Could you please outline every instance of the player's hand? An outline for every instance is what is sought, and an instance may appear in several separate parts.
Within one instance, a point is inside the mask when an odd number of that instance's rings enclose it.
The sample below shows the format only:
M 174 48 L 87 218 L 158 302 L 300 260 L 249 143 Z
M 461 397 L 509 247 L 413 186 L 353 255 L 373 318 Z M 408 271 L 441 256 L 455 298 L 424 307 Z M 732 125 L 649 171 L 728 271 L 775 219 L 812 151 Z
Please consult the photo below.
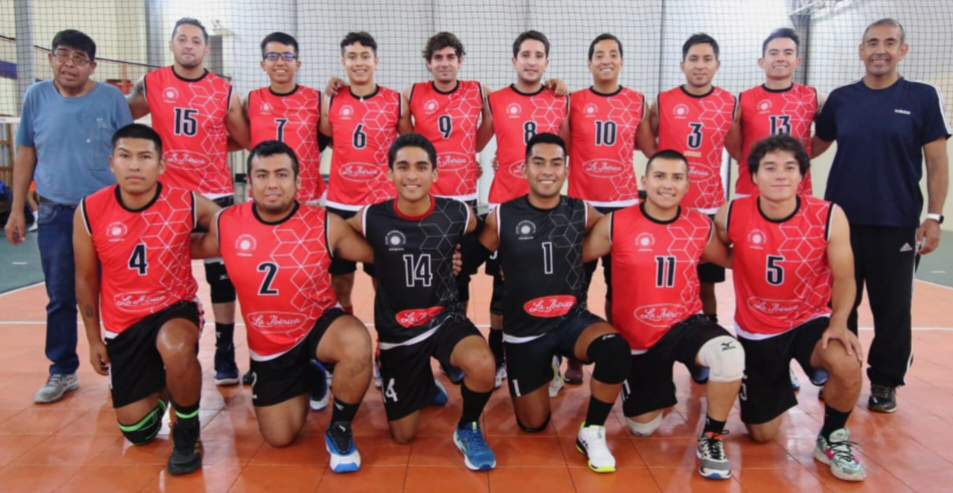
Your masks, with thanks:
M 105 344 L 101 341 L 99 341 L 90 344 L 90 362 L 94 370 L 99 374 L 104 376 L 108 375 L 108 370 L 110 361 Z
M 453 268 L 452 266 L 454 276 L 459 275 L 462 270 L 463 263 L 462 260 L 462 255 L 460 251 L 461 245 L 457 243 L 453 257 Z
M 829 326 L 822 335 L 821 344 L 822 349 L 826 350 L 833 339 L 841 342 L 845 348 L 848 354 L 856 357 L 859 363 L 863 364 L 863 349 L 858 337 L 845 326 Z
M 562 79 L 555 78 L 557 79 L 550 79 L 544 82 L 544 86 L 548 89 L 553 90 L 556 96 L 565 96 L 569 94 L 568 87 Z
M 11 211 L 7 222 L 4 229 L 7 240 L 11 245 L 15 246 L 24 242 L 26 238 L 25 216 L 22 208 L 18 211 Z
M 920 245 L 919 253 L 925 255 L 934 251 L 938 246 L 940 239 L 940 226 L 938 221 L 931 219 L 926 219 L 917 230 L 917 244 Z
M 477 179 L 481 178 L 483 175 L 483 171 L 482 167 L 478 161 L 475 165 L 476 169 L 476 175 Z
M 348 86 L 343 79 L 336 77 L 332 77 L 329 81 L 325 89 L 325 95 L 332 97 L 337 96 L 341 90 Z
M 495 174 L 496 172 L 497 174 L 500 165 L 498 160 L 496 156 L 494 156 L 494 158 L 492 162 L 492 168 Z

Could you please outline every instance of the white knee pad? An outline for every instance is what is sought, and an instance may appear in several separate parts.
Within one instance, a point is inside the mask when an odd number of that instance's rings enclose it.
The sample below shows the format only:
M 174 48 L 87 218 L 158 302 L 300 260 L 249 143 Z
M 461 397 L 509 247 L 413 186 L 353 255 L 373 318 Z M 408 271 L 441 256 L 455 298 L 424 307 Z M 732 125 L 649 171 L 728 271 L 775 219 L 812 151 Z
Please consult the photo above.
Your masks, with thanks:
M 710 371 L 709 380 L 715 382 L 732 382 L 743 379 L 745 365 L 745 355 L 744 350 L 739 341 L 729 336 L 718 336 L 706 342 L 698 352 L 697 357 L 702 366 L 708 367 Z
M 647 423 L 638 423 L 627 417 L 625 420 L 628 427 L 634 435 L 644 437 L 650 436 L 660 426 L 663 416 L 663 412 L 659 412 L 654 419 Z

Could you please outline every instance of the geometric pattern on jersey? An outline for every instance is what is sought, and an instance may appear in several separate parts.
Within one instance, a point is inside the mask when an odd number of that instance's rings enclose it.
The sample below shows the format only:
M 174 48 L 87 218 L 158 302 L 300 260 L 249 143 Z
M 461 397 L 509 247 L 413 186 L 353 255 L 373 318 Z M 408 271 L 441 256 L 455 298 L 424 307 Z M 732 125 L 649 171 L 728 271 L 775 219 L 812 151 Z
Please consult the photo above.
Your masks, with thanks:
M 697 96 L 689 94 L 681 85 L 658 95 L 658 150 L 675 150 L 684 154 L 689 164 L 690 186 L 681 204 L 712 215 L 726 200 L 721 170 L 722 159 L 726 136 L 732 125 L 737 99 L 729 92 L 714 86 L 707 95 Z
M 191 191 L 164 186 L 159 182 L 154 199 L 142 209 L 133 212 L 122 205 L 119 185 L 109 186 L 85 198 L 81 204 L 86 231 L 90 234 L 101 266 L 101 290 L 100 297 L 103 325 L 111 337 L 119 334 L 145 317 L 183 300 L 194 300 L 198 286 L 191 272 L 190 237 L 195 225 L 194 197 Z
M 374 249 L 377 286 L 375 298 L 375 328 L 381 341 L 390 342 L 402 342 L 427 332 L 437 320 L 440 313 L 459 300 L 456 279 L 452 267 L 452 259 L 457 245 L 465 232 L 469 219 L 469 206 L 462 202 L 449 198 L 431 197 L 431 209 L 421 217 L 407 217 L 397 210 L 396 199 L 366 207 L 362 220 L 364 235 Z
M 397 136 L 397 128 L 401 111 L 401 97 L 398 92 L 378 85 L 372 94 L 362 97 L 355 96 L 349 89 L 330 99 L 328 117 L 332 128 L 333 148 L 327 199 L 328 205 L 345 210 L 357 210 L 362 206 L 380 202 L 396 197 L 396 191 L 393 184 L 388 178 L 387 152 Z
M 633 163 L 636 131 L 643 118 L 644 108 L 644 96 L 639 92 L 620 86 L 619 90 L 611 94 L 597 93 L 592 87 L 575 92 L 570 96 L 570 124 L 571 130 L 569 196 L 580 198 L 598 206 L 630 206 L 638 197 L 638 185 Z
M 410 96 L 410 110 L 414 124 L 414 131 L 424 136 L 433 143 L 436 150 L 440 179 L 433 183 L 432 193 L 437 196 L 455 197 L 464 200 L 476 198 L 477 186 L 476 136 L 479 120 L 483 107 L 483 90 L 478 81 L 458 81 L 456 87 L 449 92 L 438 91 L 432 81 L 413 84 Z
M 789 88 L 781 90 L 773 90 L 761 85 L 752 88 L 739 94 L 739 106 L 741 110 L 740 123 L 742 134 L 742 159 L 739 163 L 736 193 L 746 195 L 757 194 L 757 188 L 752 182 L 747 164 L 750 151 L 756 142 L 773 134 L 789 134 L 800 141 L 809 155 L 811 151 L 811 128 L 818 106 L 816 88 L 794 83 Z M 809 170 L 804 176 L 799 186 L 798 193 L 812 195 Z
M 170 66 L 147 73 L 144 79 L 144 87 L 153 127 L 161 137 L 167 166 L 161 180 L 171 186 L 209 195 L 228 195 L 234 193 L 232 178 L 227 162 L 227 137 L 225 125 L 230 105 L 232 88 L 229 83 L 208 71 L 200 78 L 193 80 L 182 79 Z
M 692 209 L 680 207 L 677 216 L 669 221 L 662 222 L 648 216 L 643 203 L 611 213 L 611 243 L 613 292 L 620 295 L 614 298 L 612 309 L 613 324 L 628 341 L 632 349 L 644 351 L 650 348 L 676 324 L 702 311 L 697 266 L 711 237 L 713 226 L 708 216 Z
M 249 201 L 226 209 L 219 214 L 218 222 L 220 251 L 230 278 L 235 286 L 246 326 L 251 357 L 258 361 L 266 361 L 278 357 L 293 348 L 308 335 L 315 323 L 325 311 L 336 304 L 328 271 L 331 262 L 326 233 L 326 211 L 320 207 L 298 204 L 288 217 L 278 223 L 266 223 L 258 215 L 253 202 Z
M 513 84 L 489 94 L 488 100 L 493 120 L 494 132 L 497 142 L 496 156 L 499 167 L 493 178 L 488 199 L 489 204 L 500 204 L 528 194 L 529 190 L 528 183 L 523 174 L 526 144 L 531 137 L 542 132 L 558 134 L 560 126 L 568 114 L 568 97 L 558 97 L 553 91 L 543 87 L 535 93 L 527 94 L 519 92 Z
M 530 204 L 528 195 L 502 204 L 496 209 L 499 240 L 498 253 L 505 279 L 503 303 L 504 333 L 518 338 L 543 335 L 558 327 L 566 317 L 571 317 L 583 307 L 578 305 L 584 278 L 584 269 L 582 261 L 582 243 L 587 223 L 587 204 L 581 200 L 562 196 L 558 205 L 551 209 L 539 209 Z
M 832 295 L 832 276 L 826 253 L 833 207 L 830 202 L 808 196 L 797 196 L 797 209 L 787 218 L 775 221 L 765 217 L 760 209 L 757 195 L 732 200 L 728 213 L 727 222 L 728 238 L 733 248 L 733 278 L 737 301 L 735 319 L 737 329 L 750 338 L 763 338 L 782 333 L 808 321 L 832 313 L 828 305 Z
M 304 86 L 296 85 L 294 90 L 287 94 L 274 93 L 270 87 L 263 87 L 249 93 L 247 102 L 250 125 L 252 147 L 265 140 L 281 140 L 293 149 L 299 162 L 299 174 L 301 185 L 296 194 L 296 199 L 300 202 L 319 201 L 326 187 L 320 172 L 321 157 L 317 139 L 320 116 L 321 92 L 315 89 Z

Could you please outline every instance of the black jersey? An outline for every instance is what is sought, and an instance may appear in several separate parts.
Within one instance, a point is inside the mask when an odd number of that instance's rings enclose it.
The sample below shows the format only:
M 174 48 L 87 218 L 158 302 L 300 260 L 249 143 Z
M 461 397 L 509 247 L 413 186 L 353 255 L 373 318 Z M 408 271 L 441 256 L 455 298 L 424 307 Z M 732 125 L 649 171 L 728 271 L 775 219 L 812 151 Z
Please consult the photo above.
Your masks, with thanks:
M 496 209 L 499 240 L 499 255 L 505 280 L 503 306 L 504 334 L 513 337 L 532 337 L 545 334 L 557 326 L 563 318 L 582 308 L 578 304 L 581 294 L 584 276 L 582 257 L 582 246 L 587 220 L 587 207 L 584 201 L 564 196 L 554 209 L 539 209 L 530 204 L 527 195 L 503 204 Z
M 374 275 L 377 281 L 375 300 L 375 327 L 382 342 L 402 342 L 418 336 L 439 325 L 442 320 L 441 313 L 447 307 L 459 302 L 458 290 L 452 268 L 452 258 L 456 247 L 465 233 L 470 219 L 470 209 L 465 203 L 451 199 L 432 197 L 430 210 L 422 216 L 410 217 L 398 212 L 395 199 L 366 207 L 362 220 L 364 235 L 374 249 L 375 266 Z

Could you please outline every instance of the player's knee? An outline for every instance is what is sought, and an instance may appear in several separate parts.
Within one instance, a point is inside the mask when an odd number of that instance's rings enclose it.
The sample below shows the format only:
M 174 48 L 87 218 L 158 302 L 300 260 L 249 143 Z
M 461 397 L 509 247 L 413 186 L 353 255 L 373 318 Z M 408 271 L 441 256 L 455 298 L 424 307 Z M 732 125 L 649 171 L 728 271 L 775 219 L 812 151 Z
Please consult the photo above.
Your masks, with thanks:
M 281 429 L 271 429 L 266 432 L 265 430 L 261 430 L 262 436 L 266 443 L 275 448 L 282 448 L 290 445 L 296 440 L 297 433 L 289 427 L 285 427 Z
M 626 424 L 629 429 L 634 435 L 642 437 L 647 437 L 653 434 L 659 427 L 663 418 L 663 414 L 660 410 L 652 419 L 647 422 L 639 422 L 626 416 Z
M 697 354 L 697 358 L 700 364 L 710 369 L 709 379 L 713 382 L 734 382 L 742 379 L 745 367 L 745 355 L 743 347 L 736 339 L 730 336 L 725 335 L 713 338 L 704 344 Z
M 544 419 L 540 422 L 533 422 L 530 420 L 526 420 L 530 423 L 525 423 L 517 416 L 517 423 L 520 428 L 525 432 L 530 433 L 538 433 L 544 431 L 548 427 L 551 417 L 551 413 L 547 413 Z
M 236 301 L 236 292 L 234 287 L 222 262 L 205 263 L 205 268 L 206 280 L 210 287 L 212 304 L 229 303 Z
M 414 439 L 416 434 L 416 430 L 409 429 L 405 429 L 401 427 L 397 427 L 391 426 L 390 431 L 391 436 L 393 440 L 397 443 L 401 445 L 407 445 L 411 443 Z
M 593 378 L 600 382 L 608 384 L 621 384 L 629 374 L 631 360 L 629 343 L 618 333 L 609 333 L 598 337 L 590 343 L 587 349 L 587 357 L 590 362 L 594 363 Z
M 473 391 L 488 391 L 492 389 L 495 382 L 495 360 L 492 351 L 487 350 L 475 351 L 465 357 L 460 369 L 464 371 L 468 385 Z
M 184 324 L 176 323 L 168 323 L 160 329 L 156 342 L 156 346 L 164 362 L 179 358 L 194 359 L 196 356 L 197 334 L 197 330 L 192 330 Z
M 772 426 L 771 423 L 760 425 L 749 425 L 748 428 L 749 436 L 755 443 L 767 443 L 774 440 L 778 433 L 779 427 L 777 426 Z
M 162 419 L 165 413 L 167 406 L 166 402 L 161 399 L 159 399 L 156 407 L 151 411 L 137 423 L 130 425 L 119 424 L 119 428 L 127 440 L 134 445 L 145 445 L 151 442 L 156 436 L 161 428 Z

